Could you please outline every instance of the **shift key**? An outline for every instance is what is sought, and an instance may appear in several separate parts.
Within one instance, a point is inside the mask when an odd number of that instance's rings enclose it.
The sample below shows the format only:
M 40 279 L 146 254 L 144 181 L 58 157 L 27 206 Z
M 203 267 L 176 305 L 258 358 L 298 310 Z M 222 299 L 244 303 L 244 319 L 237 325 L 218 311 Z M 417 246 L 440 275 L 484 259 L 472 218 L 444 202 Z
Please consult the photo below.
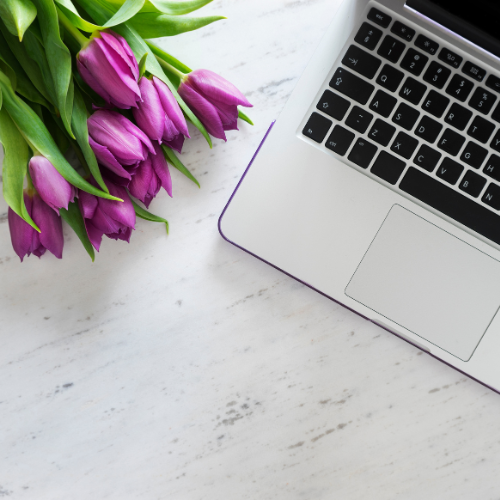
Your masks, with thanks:
M 331 81 L 330 82 L 330 86 L 339 92 L 356 101 L 363 105 L 366 104 L 370 96 L 374 90 L 374 86 L 358 77 L 350 72 L 343 68 L 338 68 L 335 72 Z

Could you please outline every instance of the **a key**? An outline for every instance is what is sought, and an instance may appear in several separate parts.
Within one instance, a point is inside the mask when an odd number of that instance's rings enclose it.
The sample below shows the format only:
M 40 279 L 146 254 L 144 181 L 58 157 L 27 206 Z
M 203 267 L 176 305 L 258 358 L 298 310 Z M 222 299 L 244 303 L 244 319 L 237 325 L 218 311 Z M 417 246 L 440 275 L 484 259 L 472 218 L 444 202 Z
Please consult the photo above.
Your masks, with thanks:
M 500 152 L 500 128 L 496 133 L 492 140 L 491 144 L 490 142 L 490 147 L 499 152 Z
M 467 132 L 467 134 L 484 144 L 488 141 L 495 127 L 492 123 L 477 115 L 472 122 Z
M 477 87 L 469 102 L 469 106 L 486 115 L 490 112 L 497 98 L 494 94 L 480 87 Z
M 442 155 L 441 153 L 435 150 L 424 144 L 422 144 L 419 149 L 413 160 L 413 163 L 422 168 L 430 172 L 432 172 L 438 163 Z
M 332 123 L 331 121 L 318 113 L 314 112 L 311 116 L 303 129 L 302 133 L 306 136 L 319 143 L 321 143 L 325 137 Z
M 462 161 L 475 168 L 479 168 L 485 160 L 488 153 L 486 149 L 485 149 L 473 142 L 469 141 L 464 149 L 460 158 Z
M 430 143 L 433 143 L 437 138 L 443 127 L 441 124 L 432 119 L 427 116 L 423 116 L 420 122 L 415 130 L 415 134 Z
M 381 56 L 385 58 L 394 63 L 396 63 L 405 49 L 405 44 L 397 40 L 388 34 L 384 39 L 377 52 Z
M 464 65 L 462 69 L 463 73 L 480 82 L 483 80 L 486 74 L 486 71 L 473 63 L 469 61 L 467 61 Z
M 451 125 L 459 130 L 464 130 L 467 124 L 471 118 L 473 114 L 470 110 L 463 107 L 456 103 L 453 103 L 445 117 L 445 122 Z
M 440 89 L 443 87 L 451 73 L 451 71 L 435 61 L 432 61 L 424 75 L 423 79 L 427 82 Z
M 418 140 L 414 138 L 403 132 L 399 132 L 394 141 L 391 147 L 392 151 L 398 154 L 406 159 L 410 159 L 414 152 L 418 144 Z
M 357 106 L 354 106 L 346 119 L 345 124 L 351 128 L 363 134 L 367 129 L 373 117 L 373 115 L 367 111 Z
M 374 89 L 373 85 L 365 81 L 343 68 L 338 68 L 335 72 L 329 86 L 350 98 L 355 100 L 363 105 L 367 102 Z
M 391 66 L 386 64 L 382 69 L 379 74 L 376 81 L 379 85 L 393 92 L 395 91 L 401 82 L 405 74 Z
M 392 17 L 386 14 L 375 8 L 372 8 L 368 14 L 368 19 L 381 26 L 386 29 L 392 21 Z
M 409 27 L 398 21 L 395 21 L 391 29 L 391 32 L 402 38 L 408 42 L 410 42 L 413 38 L 415 34 L 415 30 Z
M 425 85 L 419 82 L 411 77 L 408 77 L 402 87 L 399 93 L 401 97 L 415 105 L 419 103 L 427 89 Z
M 500 157 L 494 154 L 493 153 L 488 160 L 483 170 L 484 173 L 497 181 L 500 181 Z
M 444 96 L 433 90 L 431 90 L 425 98 L 421 107 L 425 111 L 431 114 L 436 117 L 441 117 L 449 103 L 450 99 Z
M 319 110 L 327 114 L 333 118 L 339 121 L 343 119 L 350 105 L 350 102 L 336 94 L 326 89 L 316 107 Z
M 450 129 L 446 129 L 437 144 L 438 148 L 439 148 L 451 155 L 456 156 L 465 142 L 465 137 L 455 132 Z
M 358 31 L 358 32 L 354 39 L 357 43 L 365 47 L 370 50 L 373 50 L 379 41 L 382 35 L 382 31 L 368 23 L 364 22 Z
M 500 122 L 500 103 L 495 109 L 490 117 L 494 120 L 498 122 Z
M 378 90 L 375 95 L 369 106 L 370 109 L 374 111 L 387 118 L 391 113 L 395 106 L 397 102 L 396 98 L 386 93 L 381 90 Z
M 420 112 L 404 103 L 400 103 L 392 118 L 393 122 L 399 125 L 407 130 L 411 130 L 414 126 L 417 120 L 420 115 Z
M 458 100 L 462 102 L 466 100 L 473 88 L 474 84 L 469 80 L 459 74 L 455 74 L 451 80 L 446 90 L 446 93 L 454 97 Z
M 396 128 L 380 119 L 377 119 L 374 123 L 368 135 L 370 139 L 382 145 L 383 146 L 387 146 L 395 132 Z
M 337 125 L 333 128 L 332 132 L 326 141 L 325 146 L 329 149 L 342 156 L 346 153 L 355 137 L 355 134 L 339 125 Z
M 401 62 L 401 67 L 407 70 L 418 77 L 422 71 L 428 61 L 428 57 L 424 55 L 412 48 L 409 48 L 407 52 Z
M 350 153 L 348 157 L 349 160 L 362 168 L 367 168 L 375 155 L 377 151 L 377 147 L 369 142 L 362 138 L 358 138 Z
M 490 206 L 496 210 L 500 210 L 500 186 L 496 185 L 497 184 L 490 183 L 481 199 L 482 202 Z
M 498 93 L 500 93 L 500 78 L 494 75 L 490 74 L 487 79 L 486 82 L 486 86 Z
M 459 67 L 463 60 L 463 58 L 462 57 L 446 48 L 442 48 L 438 56 L 438 58 L 442 61 L 456 69 Z
M 396 184 L 399 178 L 404 170 L 406 165 L 403 161 L 392 155 L 382 150 L 371 168 L 371 172 L 378 177 L 393 185 Z
M 438 168 L 436 173 L 437 177 L 438 177 L 453 185 L 457 182 L 465 167 L 454 161 L 449 158 L 445 158 L 441 164 Z
M 466 172 L 459 185 L 459 188 L 463 191 L 474 197 L 478 197 L 486 183 L 486 179 L 485 178 L 470 170 Z
M 439 47 L 438 43 L 428 38 L 421 34 L 420 34 L 415 41 L 415 45 L 426 52 L 432 55 L 434 55 L 437 51 Z
M 375 75 L 381 64 L 381 60 L 366 52 L 360 48 L 354 45 L 351 45 L 342 60 L 342 64 L 348 68 L 364 76 L 368 79 L 372 79 Z

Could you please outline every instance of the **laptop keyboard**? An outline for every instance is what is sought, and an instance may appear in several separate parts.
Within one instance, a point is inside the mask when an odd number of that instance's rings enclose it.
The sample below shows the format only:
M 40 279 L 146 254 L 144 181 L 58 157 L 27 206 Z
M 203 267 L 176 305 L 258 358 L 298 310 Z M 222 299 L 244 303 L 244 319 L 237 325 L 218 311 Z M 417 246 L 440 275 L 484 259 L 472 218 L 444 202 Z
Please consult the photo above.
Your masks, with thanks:
M 443 45 L 377 9 L 371 8 L 337 68 L 302 131 L 303 135 L 337 154 L 397 191 L 401 191 L 451 218 L 492 241 L 500 245 L 500 112 L 500 79 Z

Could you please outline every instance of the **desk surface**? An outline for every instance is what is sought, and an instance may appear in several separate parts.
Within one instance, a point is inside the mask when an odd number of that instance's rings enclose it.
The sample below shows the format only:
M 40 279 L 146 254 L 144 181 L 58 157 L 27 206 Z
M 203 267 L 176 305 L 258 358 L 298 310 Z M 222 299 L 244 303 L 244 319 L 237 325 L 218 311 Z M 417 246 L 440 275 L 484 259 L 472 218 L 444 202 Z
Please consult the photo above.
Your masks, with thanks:
M 234 82 L 256 107 L 249 113 L 257 125 L 241 124 L 239 133 L 229 131 L 227 144 L 217 140 L 211 152 L 199 135 L 186 143 L 184 160 L 201 182 L 201 191 L 174 170 L 174 199 L 162 193 L 150 208 L 168 218 L 172 227 L 168 238 L 161 226 L 140 221 L 129 245 L 106 239 L 95 264 L 90 263 L 75 236 L 67 229 L 64 260 L 30 258 L 20 265 L 10 245 L 4 201 L 0 206 L 0 497 L 37 500 L 140 499 L 170 500 L 271 499 L 498 499 L 500 454 L 498 423 L 500 396 L 223 241 L 217 231 L 217 219 L 272 119 L 277 116 L 336 9 L 336 0 L 254 0 L 250 2 L 220 0 L 204 8 L 207 14 L 223 14 L 230 18 L 201 30 L 164 41 L 164 46 L 190 66 L 211 68 Z

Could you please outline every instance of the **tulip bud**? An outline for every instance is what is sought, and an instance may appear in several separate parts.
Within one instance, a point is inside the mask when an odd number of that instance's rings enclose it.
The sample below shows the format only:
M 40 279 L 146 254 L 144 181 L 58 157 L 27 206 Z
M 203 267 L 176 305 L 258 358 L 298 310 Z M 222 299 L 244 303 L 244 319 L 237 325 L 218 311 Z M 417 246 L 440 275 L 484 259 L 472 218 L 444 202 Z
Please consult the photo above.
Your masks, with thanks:
M 36 190 L 44 202 L 48 205 L 59 215 L 59 209 L 62 208 L 68 209 L 68 204 L 73 201 L 76 194 L 75 188 L 67 181 L 61 175 L 50 162 L 47 158 L 38 155 L 32 157 L 29 163 L 29 170 L 32 181 Z
M 115 111 L 99 110 L 92 114 L 88 120 L 89 142 L 99 162 L 117 175 L 130 181 L 134 172 L 140 163 L 148 157 L 148 153 L 155 155 L 155 150 L 147 135 L 129 120 Z
M 24 199 L 27 211 L 35 223 L 41 229 L 40 234 L 35 230 L 10 208 L 8 211 L 8 220 L 12 244 L 16 253 L 22 261 L 27 254 L 28 257 L 32 253 L 38 257 L 40 257 L 48 250 L 61 260 L 64 243 L 61 218 L 45 203 L 37 193 L 32 196 L 25 192 Z
M 200 69 L 189 73 L 178 88 L 178 93 L 204 125 L 208 132 L 214 137 L 226 140 L 224 130 L 237 130 L 238 105 L 253 107 L 250 103 L 234 85 L 210 70 Z
M 137 106 L 137 102 L 142 98 L 137 82 L 139 77 L 139 71 L 136 59 L 126 40 L 115 32 L 109 31 L 94 32 L 88 45 L 80 51 L 77 57 L 77 68 L 84 81 L 109 104 L 122 109 L 127 109 Z
M 180 153 L 184 140 L 184 136 L 189 137 L 186 121 L 178 103 L 170 90 L 165 83 L 154 76 L 151 81 L 148 78 L 142 77 L 139 82 L 139 86 L 141 93 L 142 101 L 138 103 L 137 109 L 133 109 L 133 115 L 138 125 L 148 136 L 152 140 L 156 141 L 160 144 L 164 142 L 170 147 Z

